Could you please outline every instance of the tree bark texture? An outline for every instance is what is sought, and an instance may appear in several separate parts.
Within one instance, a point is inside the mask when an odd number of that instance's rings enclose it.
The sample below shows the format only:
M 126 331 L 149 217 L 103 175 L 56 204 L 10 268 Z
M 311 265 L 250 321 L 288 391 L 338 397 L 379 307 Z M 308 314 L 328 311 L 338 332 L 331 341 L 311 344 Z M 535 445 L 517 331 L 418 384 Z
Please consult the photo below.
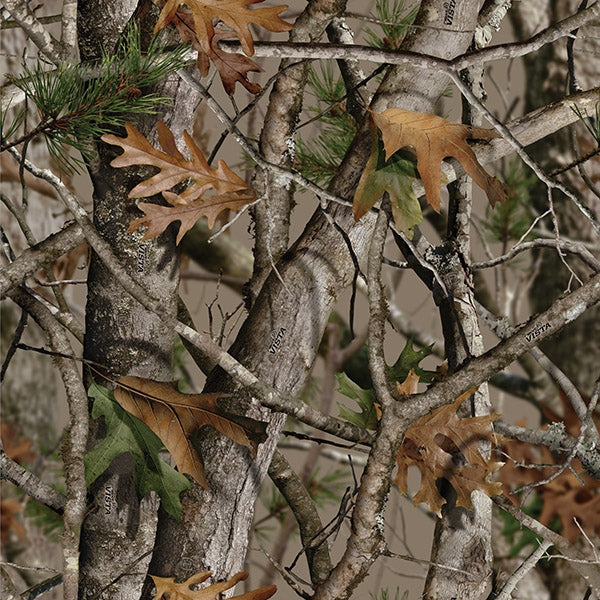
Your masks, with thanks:
M 108 598 L 120 597 L 124 600 L 137 600 L 140 596 L 144 575 L 155 541 L 158 501 L 153 494 L 140 501 L 136 495 L 133 477 L 133 463 L 128 455 L 123 455 L 93 484 L 90 493 L 93 509 L 84 523 L 81 553 L 82 562 L 80 587 L 83 597 Z M 113 380 L 125 375 L 134 375 L 160 381 L 172 380 L 172 360 L 175 334 L 158 316 L 147 310 L 124 291 L 98 256 L 92 253 L 89 273 L 84 358 L 103 366 L 99 369 Z M 128 224 L 140 214 L 134 201 L 127 194 L 145 173 L 141 168 L 115 169 L 108 164 L 119 153 L 99 143 L 99 160 L 89 166 L 94 192 L 94 225 L 102 237 L 109 242 L 125 270 L 160 299 L 165 309 L 176 316 L 179 280 L 178 255 L 175 245 L 175 231 L 173 227 L 158 238 L 142 242 L 142 233 L 127 233 Z M 102 2 L 80 2 L 80 51 L 83 59 L 97 58 L 101 49 L 110 53 L 137 8 L 137 2 Z M 178 78 L 173 78 L 158 90 L 161 96 L 173 98 L 163 106 L 162 114 L 136 124 L 152 142 L 156 120 L 161 117 L 172 129 L 177 139 L 181 139 L 183 127 L 191 128 L 196 95 Z M 92 424 L 91 444 L 97 443 L 105 433 L 101 422 Z M 141 22 L 141 29 L 148 28 L 147 22 Z M 100 381 L 105 385 L 114 386 L 106 381 Z
M 597 375 L 596 370 L 581 366 L 600 363 L 600 349 L 596 341 L 600 338 L 600 310 L 597 306 L 567 327 L 551 342 L 540 346 L 548 357 L 560 367 L 583 393 L 590 394 Z M 525 111 L 533 110 L 563 96 L 569 88 L 566 42 L 549 45 L 539 51 L 523 58 L 526 76 Z M 564 129 L 527 149 L 531 155 L 547 172 L 572 161 L 589 150 L 589 137 L 584 134 L 582 123 L 575 128 Z M 539 0 L 535 2 L 515 3 L 510 14 L 517 37 L 524 39 L 536 31 L 577 11 L 580 2 L 576 0 Z M 565 267 L 557 253 L 541 251 L 541 267 L 530 292 L 530 300 L 535 313 L 545 310 L 555 298 L 568 288 L 571 275 Z M 592 24 L 580 29 L 574 47 L 574 70 L 579 86 L 583 89 L 597 87 L 600 80 L 599 61 L 590 59 L 600 53 L 599 26 Z M 566 198 L 554 196 L 554 202 L 561 234 L 574 239 L 593 240 L 595 236 L 590 224 L 575 206 Z M 575 168 L 565 174 L 567 185 L 577 193 L 591 209 L 596 219 L 600 218 L 600 205 L 597 198 L 585 187 Z M 535 188 L 533 195 L 536 211 L 543 212 L 548 208 L 546 187 L 542 183 Z M 600 161 L 596 158 L 583 165 L 596 186 L 600 176 Z M 590 274 L 576 262 L 568 261 L 576 273 L 585 280 Z
M 328 319 L 339 291 L 351 283 L 354 275 L 354 264 L 342 235 L 329 224 L 322 212 L 318 209 L 299 239 L 277 264 L 277 273 L 272 272 L 255 300 L 249 315 L 229 352 L 258 377 L 282 391 L 293 394 L 301 389 L 311 368 Z M 254 462 L 246 451 L 209 430 L 203 431 L 198 444 L 207 471 L 211 489 L 207 492 L 196 487 L 186 497 L 183 523 L 179 524 L 161 513 L 159 528 L 163 551 L 159 550 L 153 555 L 152 572 L 183 578 L 200 569 L 212 569 L 218 578 L 240 569 L 245 555 L 247 539 L 257 492 L 285 419 L 280 415 L 271 415 L 270 440 L 262 445 Z M 415 110 L 431 110 L 447 84 L 447 78 L 437 73 L 429 73 L 406 65 L 390 68 L 371 107 L 379 112 L 392 105 Z M 429 27 L 416 29 L 406 40 L 406 49 L 434 54 L 442 49 L 445 57 L 455 56 L 466 51 L 471 40 L 479 3 L 472 1 L 457 6 L 456 31 L 447 31 Z M 332 191 L 350 200 L 370 151 L 369 134 L 365 125 L 347 155 L 332 185 Z M 360 263 L 364 266 L 375 219 L 369 214 L 356 224 L 350 210 L 344 206 L 330 207 L 334 220 L 347 234 Z M 417 22 L 427 26 L 442 23 L 444 16 L 443 1 L 423 2 Z M 209 379 L 206 390 L 234 392 L 245 401 L 244 393 L 217 371 Z M 267 418 L 267 413 L 256 410 L 251 402 L 248 414 Z M 276 349 L 272 344 L 273 337 L 280 335 L 281 342 Z

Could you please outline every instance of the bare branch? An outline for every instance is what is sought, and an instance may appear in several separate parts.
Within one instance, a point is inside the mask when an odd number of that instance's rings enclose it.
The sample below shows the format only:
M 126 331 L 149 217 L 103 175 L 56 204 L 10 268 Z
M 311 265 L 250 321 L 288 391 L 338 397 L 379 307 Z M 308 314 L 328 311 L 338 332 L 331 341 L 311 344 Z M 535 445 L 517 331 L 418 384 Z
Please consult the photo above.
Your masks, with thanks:
M 14 461 L 6 454 L 4 450 L 0 449 L 0 478 L 5 479 L 22 489 L 27 495 L 35 499 L 56 511 L 62 512 L 65 505 L 65 499 L 64 495 L 42 481 L 33 473 L 29 471 Z
M 81 524 L 85 515 L 87 502 L 87 487 L 85 481 L 83 457 L 86 450 L 89 422 L 87 394 L 76 362 L 56 355 L 54 361 L 61 374 L 67 395 L 70 420 L 67 441 L 64 447 L 63 456 L 67 491 L 64 512 L 63 554 L 64 558 L 64 596 L 66 600 L 78 600 L 79 561 L 79 544 Z M 62 355 L 72 356 L 73 352 L 68 337 L 48 310 L 25 291 L 19 289 L 11 292 L 11 298 L 16 302 L 34 318 L 46 333 L 51 348 Z
M 18 0 L 3 0 L 3 5 L 13 18 L 43 54 L 55 64 L 59 62 L 63 56 L 63 47 L 46 29 L 38 20 L 26 1 Z
M 535 551 L 524 561 L 518 567 L 504 584 L 498 594 L 494 596 L 494 600 L 510 600 L 512 597 L 512 592 L 523 578 L 537 563 L 544 555 L 548 549 L 552 546 L 552 542 L 545 540 L 543 540 Z
M 481 269 L 493 267 L 511 260 L 512 258 L 525 251 L 532 249 L 544 247 L 553 248 L 576 255 L 596 272 L 600 272 L 600 262 L 582 243 L 573 241 L 540 238 L 535 240 L 515 244 L 509 251 L 503 255 L 484 262 L 473 263 L 472 269 Z
M 51 235 L 31 248 L 24 250 L 12 263 L 3 267 L 0 273 L 0 298 L 4 299 L 7 295 L 26 280 L 43 266 L 53 262 L 83 242 L 85 238 L 80 226 L 76 223 L 71 223 L 59 232 Z
M 580 574 L 597 592 L 600 591 L 600 571 L 596 564 L 592 564 L 574 548 L 570 542 L 558 534 L 549 529 L 525 513 L 503 496 L 495 496 L 493 499 L 494 503 L 510 514 L 523 525 L 553 545 L 572 565 Z
M 268 471 L 270 477 L 281 493 L 290 507 L 298 524 L 301 538 L 306 555 L 313 584 L 317 585 L 326 579 L 331 569 L 331 560 L 326 542 L 316 546 L 310 542 L 324 529 L 313 501 L 307 491 L 299 477 L 294 471 L 284 456 L 276 450 Z

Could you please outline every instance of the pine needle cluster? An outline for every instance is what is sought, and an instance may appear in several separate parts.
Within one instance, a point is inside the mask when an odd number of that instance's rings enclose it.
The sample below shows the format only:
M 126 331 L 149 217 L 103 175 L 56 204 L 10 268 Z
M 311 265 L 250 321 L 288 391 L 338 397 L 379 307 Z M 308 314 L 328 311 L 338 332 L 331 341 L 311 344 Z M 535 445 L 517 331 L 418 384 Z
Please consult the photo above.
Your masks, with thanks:
M 313 114 L 312 120 L 320 122 L 323 126 L 317 136 L 299 136 L 296 151 L 296 166 L 304 176 L 326 187 L 330 182 L 346 153 L 358 129 L 358 125 L 354 118 L 346 111 L 345 99 L 347 91 L 341 77 L 336 77 L 330 62 L 320 67 L 320 72 L 311 70 L 307 84 L 318 101 L 318 105 L 309 107 L 308 111 Z M 376 0 L 375 8 L 380 32 L 366 28 L 366 40 L 368 44 L 379 48 L 398 49 L 417 13 L 418 5 L 407 11 L 404 0 Z
M 296 166 L 304 176 L 324 186 L 328 185 L 347 151 L 356 132 L 358 125 L 352 116 L 346 111 L 343 99 L 346 92 L 344 84 L 340 77 L 335 77 L 333 68 L 329 62 L 321 66 L 319 73 L 312 69 L 309 75 L 308 85 L 318 100 L 318 105 L 309 107 L 308 111 L 314 114 L 314 119 L 323 124 L 323 128 L 318 135 L 310 139 L 299 137 L 296 150 Z
M 82 64 L 61 64 L 54 70 L 49 70 L 39 61 L 33 68 L 23 65 L 23 76 L 11 79 L 13 84 L 24 92 L 28 101 L 36 107 L 39 118 L 38 123 L 24 131 L 26 110 L 19 111 L 7 127 L 5 115 L 0 118 L 1 151 L 22 143 L 26 146 L 34 137 L 43 136 L 50 156 L 64 172 L 76 171 L 84 163 L 72 154 L 71 149 L 78 150 L 86 161 L 95 157 L 95 142 L 104 134 L 140 115 L 154 114 L 167 99 L 146 90 L 186 64 L 184 45 L 167 51 L 165 43 L 154 37 L 146 52 L 142 52 L 140 32 L 136 25 L 131 25 L 113 55 L 105 54 L 96 65 Z M 20 137 L 11 140 L 20 131 Z
M 510 162 L 504 176 L 509 192 L 505 202 L 497 204 L 492 211 L 488 208 L 484 226 L 490 235 L 492 240 L 507 244 L 512 241 L 520 239 L 527 231 L 532 221 L 531 204 L 531 194 L 537 180 L 535 176 L 518 158 Z
M 377 21 L 381 28 L 381 33 L 376 32 L 370 28 L 365 28 L 366 39 L 367 43 L 372 46 L 387 49 L 398 49 L 415 18 L 418 12 L 419 4 L 417 4 L 407 11 L 404 0 L 376 0 L 375 6 L 377 17 Z

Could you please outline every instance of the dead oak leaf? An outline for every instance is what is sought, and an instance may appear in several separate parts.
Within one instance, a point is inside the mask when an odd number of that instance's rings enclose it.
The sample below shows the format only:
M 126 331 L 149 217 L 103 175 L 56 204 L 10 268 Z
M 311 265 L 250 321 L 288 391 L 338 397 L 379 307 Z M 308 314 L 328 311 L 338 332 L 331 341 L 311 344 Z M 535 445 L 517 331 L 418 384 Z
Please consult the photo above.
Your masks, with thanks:
M 159 172 L 136 185 L 129 193 L 129 198 L 142 198 L 161 193 L 172 207 L 161 207 L 143 203 L 139 205 L 147 215 L 132 222 L 129 230 L 134 231 L 141 223 L 150 227 L 143 239 L 149 239 L 162 233 L 172 221 L 181 221 L 177 243 L 199 218 L 206 216 L 212 229 L 219 213 L 226 209 L 237 211 L 256 198 L 254 191 L 221 160 L 215 170 L 209 166 L 203 153 L 188 133 L 184 131 L 184 139 L 192 160 L 187 160 L 177 147 L 172 133 L 161 120 L 157 125 L 159 141 L 163 151 L 157 149 L 130 123 L 126 124 L 127 138 L 120 138 L 109 133 L 101 137 L 104 142 L 122 147 L 124 152 L 110 163 L 114 167 L 124 167 L 136 165 L 150 165 L 158 168 Z M 170 191 L 173 187 L 188 181 L 193 181 L 181 194 Z
M 247 578 L 249 573 L 243 572 L 238 573 L 226 581 L 218 582 L 199 590 L 192 590 L 191 587 L 202 583 L 211 576 L 212 571 L 203 571 L 195 574 L 182 583 L 175 583 L 174 578 L 168 578 L 151 575 L 156 587 L 156 593 L 155 600 L 197 600 L 216 600 L 222 597 L 221 594 L 235 586 L 239 581 Z M 266 600 L 275 594 L 277 590 L 276 585 L 271 585 L 239 595 L 233 596 L 231 600 Z
M 264 70 L 252 60 L 243 54 L 235 52 L 229 52 L 222 49 L 219 45 L 220 40 L 235 38 L 235 33 L 218 27 L 209 42 L 210 52 L 206 53 L 195 32 L 192 12 L 188 9 L 179 8 L 173 21 L 179 33 L 183 43 L 189 43 L 198 51 L 197 62 L 198 68 L 203 78 L 208 75 L 211 61 L 219 73 L 225 91 L 230 95 L 234 94 L 236 81 L 244 86 L 251 94 L 258 94 L 263 89 L 259 85 L 248 80 L 248 72 L 260 72 Z
M 437 479 L 444 478 L 451 484 L 457 494 L 457 505 L 472 509 L 471 493 L 477 489 L 489 496 L 502 493 L 501 483 L 488 481 L 487 477 L 501 467 L 502 463 L 486 459 L 481 453 L 478 446 L 480 442 L 492 442 L 491 422 L 499 416 L 495 414 L 468 418 L 458 418 L 457 409 L 472 391 L 462 395 L 452 404 L 443 406 L 416 421 L 407 431 L 402 445 L 397 456 L 398 471 L 395 481 L 401 494 L 408 491 L 408 467 L 415 464 L 421 472 L 421 486 L 414 498 L 414 505 L 425 502 L 431 511 L 440 516 L 442 507 L 446 502 L 437 487 Z M 456 464 L 457 455 L 461 457 L 463 464 Z
M 132 376 L 125 376 L 118 381 L 118 386 L 114 393 L 115 398 L 123 408 L 146 424 L 160 439 L 173 458 L 179 471 L 190 474 L 197 482 L 207 488 L 207 483 L 201 459 L 190 441 L 189 436 L 203 426 L 208 425 L 235 442 L 249 448 L 254 456 L 259 443 L 266 439 L 266 423 L 242 417 L 227 417 L 221 414 L 217 405 L 218 394 L 181 394 L 170 383 L 153 381 Z
M 506 188 L 504 184 L 486 172 L 477 160 L 476 156 L 466 140 L 471 139 L 488 139 L 500 136 L 492 130 L 453 123 L 433 114 L 407 111 L 399 108 L 390 108 L 381 113 L 371 113 L 373 120 L 381 132 L 387 160 L 400 149 L 410 145 L 416 150 L 417 168 L 423 182 L 428 203 L 439 213 L 441 197 L 440 191 L 442 174 L 441 163 L 445 157 L 452 157 L 458 160 L 475 183 L 485 191 L 492 206 L 506 198 Z
M 229 95 L 233 95 L 235 90 L 235 85 L 237 81 L 246 88 L 251 94 L 257 94 L 262 90 L 261 86 L 248 80 L 247 76 L 249 72 L 261 72 L 263 69 L 252 60 L 243 54 L 229 52 L 220 48 L 219 42 L 224 39 L 231 39 L 233 36 L 231 32 L 222 31 L 218 31 L 213 37 L 211 41 L 211 52 L 209 56 L 218 71 L 225 90 Z
M 111 162 L 112 167 L 124 167 L 136 165 L 150 165 L 160 168 L 159 173 L 141 182 L 130 191 L 129 197 L 134 198 L 148 197 L 166 191 L 192 177 L 194 183 L 179 195 L 182 201 L 191 201 L 201 196 L 205 191 L 214 188 L 218 194 L 248 189 L 247 184 L 227 166 L 224 161 L 219 161 L 217 169 L 210 168 L 202 152 L 188 133 L 184 131 L 184 140 L 192 158 L 188 161 L 177 148 L 173 134 L 163 122 L 159 121 L 157 125 L 160 144 L 164 151 L 154 148 L 146 138 L 130 123 L 126 123 L 127 138 L 120 138 L 112 134 L 104 134 L 101 139 L 106 143 L 119 146 L 125 151 Z
M 162 193 L 172 206 L 163 206 L 151 203 L 139 203 L 138 208 L 144 212 L 146 216 L 133 220 L 130 224 L 127 232 L 133 232 L 141 225 L 146 225 L 147 229 L 142 239 L 144 241 L 154 238 L 166 230 L 169 225 L 176 221 L 181 222 L 175 244 L 179 244 L 184 235 L 189 231 L 200 218 L 207 217 L 208 227 L 212 229 L 217 216 L 225 209 L 237 211 L 254 199 L 254 196 L 235 192 L 217 195 L 206 195 L 201 198 L 190 203 L 183 203 L 177 202 L 177 195 L 167 192 Z
M 186 4 L 192 13 L 195 33 L 203 50 L 207 54 L 211 53 L 210 43 L 214 35 L 214 20 L 218 19 L 235 31 L 240 41 L 245 54 L 251 56 L 254 52 L 253 38 L 249 26 L 255 24 L 273 32 L 282 32 L 290 30 L 293 26 L 280 18 L 279 14 L 287 9 L 287 5 L 250 9 L 246 7 L 263 1 L 261 0 L 188 0 L 184 3 L 180 0 L 167 0 L 162 9 L 155 27 L 155 34 L 174 20 L 178 10 L 182 4 Z

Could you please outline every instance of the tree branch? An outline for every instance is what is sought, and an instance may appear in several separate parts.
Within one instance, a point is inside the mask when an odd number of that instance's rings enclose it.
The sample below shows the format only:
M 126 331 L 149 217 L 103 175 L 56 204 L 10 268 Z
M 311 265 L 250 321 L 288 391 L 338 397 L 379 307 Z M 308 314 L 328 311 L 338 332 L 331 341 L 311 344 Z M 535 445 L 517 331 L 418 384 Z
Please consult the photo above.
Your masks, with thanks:
M 27 35 L 43 54 L 55 64 L 59 63 L 63 55 L 64 50 L 62 46 L 46 29 L 38 20 L 34 13 L 30 8 L 28 3 L 21 0 L 3 0 L 3 4 L 6 9 Z
M 597 592 L 600 591 L 600 570 L 596 564 L 591 564 L 579 552 L 575 550 L 570 542 L 561 536 L 546 527 L 514 505 L 505 496 L 495 496 L 493 500 L 499 507 L 509 513 L 523 525 L 528 528 L 533 532 L 552 544 L 570 563 L 580 574 Z
M 3 449 L 0 449 L 0 478 L 9 481 L 23 490 L 26 494 L 57 512 L 62 513 L 65 506 L 65 499 L 64 495 L 42 481 L 33 473 L 27 470 L 9 457 Z
M 28 278 L 45 265 L 53 262 L 83 242 L 85 238 L 81 227 L 76 223 L 71 223 L 60 231 L 49 236 L 34 246 L 23 251 L 15 260 L 0 271 L 0 298 L 3 299 L 13 290 L 24 283 Z
M 578 442 L 578 440 L 564 431 L 559 431 L 556 429 L 530 429 L 507 423 L 501 420 L 494 421 L 494 430 L 504 436 L 513 438 L 534 445 L 543 445 L 554 451 L 559 451 L 565 453 L 570 453 L 576 448 L 575 456 L 590 475 L 600 480 L 600 454 L 597 449 L 584 446 Z
M 324 529 L 314 503 L 300 478 L 294 471 L 284 456 L 276 450 L 268 470 L 268 474 L 285 499 L 293 513 L 299 527 L 302 544 L 305 549 L 306 556 L 313 584 L 317 585 L 325 580 L 331 569 L 331 560 L 327 543 L 322 543 L 316 546 L 311 543 L 318 534 Z
M 67 491 L 64 512 L 63 554 L 64 558 L 64 596 L 66 600 L 77 600 L 78 596 L 80 530 L 85 515 L 87 503 L 87 490 L 83 457 L 86 451 L 89 421 L 87 394 L 76 362 L 63 356 L 73 356 L 71 345 L 65 333 L 48 310 L 29 294 L 21 289 L 11 292 L 11 298 L 33 317 L 47 335 L 50 347 L 58 353 L 53 359 L 61 374 L 67 396 L 69 411 L 69 427 L 67 439 L 63 452 L 63 458 Z

